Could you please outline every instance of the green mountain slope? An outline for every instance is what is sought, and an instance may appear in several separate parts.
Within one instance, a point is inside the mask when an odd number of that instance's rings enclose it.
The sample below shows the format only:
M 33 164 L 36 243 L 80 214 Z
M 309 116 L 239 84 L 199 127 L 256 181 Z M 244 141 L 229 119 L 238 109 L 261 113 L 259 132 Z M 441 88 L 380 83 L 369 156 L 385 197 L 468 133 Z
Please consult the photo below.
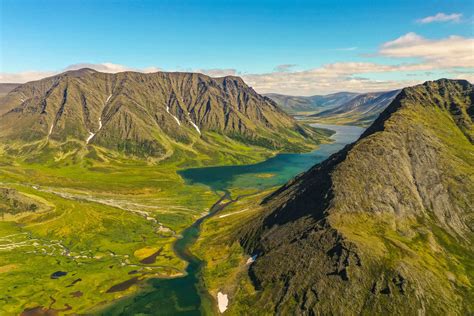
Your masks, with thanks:
M 310 112 L 327 110 L 341 105 L 351 100 L 358 95 L 357 93 L 344 92 L 325 95 L 303 96 L 293 96 L 271 93 L 265 95 L 277 103 L 277 105 L 285 111 L 285 112 L 294 114 L 300 112 Z
M 471 314 L 474 310 L 474 211 L 474 125 L 473 86 L 466 81 L 440 80 L 404 89 L 371 126 L 359 140 L 284 186 L 262 201 L 262 215 L 253 218 L 241 232 L 241 242 L 250 254 L 258 256 L 255 262 L 250 265 L 249 273 L 257 292 L 241 288 L 231 302 L 229 312 L 250 311 L 255 314 L 310 315 L 326 314 L 349 315 L 357 314 L 438 315 L 452 315 Z
M 180 148 L 200 152 L 222 149 L 222 136 L 227 137 L 229 142 L 262 147 L 271 150 L 302 150 L 311 147 L 306 141 L 319 138 L 314 130 L 300 125 L 276 106 L 274 102 L 258 94 L 237 77 L 211 78 L 202 74 L 186 73 L 167 73 L 161 72 L 150 74 L 127 72 L 115 74 L 100 73 L 89 68 L 64 73 L 56 76 L 25 84 L 15 89 L 0 101 L 0 108 L 12 109 L 0 117 L 0 140 L 11 148 L 18 150 L 18 144 L 32 144 L 37 148 L 54 149 L 60 147 L 61 152 L 92 145 L 135 156 L 170 157 Z

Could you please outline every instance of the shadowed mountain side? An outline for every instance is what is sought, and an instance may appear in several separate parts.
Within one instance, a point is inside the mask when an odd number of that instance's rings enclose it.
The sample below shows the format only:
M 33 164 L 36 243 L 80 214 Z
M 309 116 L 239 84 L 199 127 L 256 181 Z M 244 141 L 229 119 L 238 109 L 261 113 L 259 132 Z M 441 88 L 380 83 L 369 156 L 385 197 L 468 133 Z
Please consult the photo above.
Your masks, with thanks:
M 264 215 L 250 223 L 241 233 L 241 243 L 251 255 L 258 254 L 258 259 L 250 266 L 249 274 L 259 292 L 252 303 L 257 312 L 270 310 L 277 314 L 315 315 L 320 314 L 470 314 L 473 310 L 473 265 L 474 215 L 472 209 L 474 201 L 473 86 L 468 81 L 443 79 L 404 89 L 361 137 L 358 141 L 288 183 L 263 201 Z

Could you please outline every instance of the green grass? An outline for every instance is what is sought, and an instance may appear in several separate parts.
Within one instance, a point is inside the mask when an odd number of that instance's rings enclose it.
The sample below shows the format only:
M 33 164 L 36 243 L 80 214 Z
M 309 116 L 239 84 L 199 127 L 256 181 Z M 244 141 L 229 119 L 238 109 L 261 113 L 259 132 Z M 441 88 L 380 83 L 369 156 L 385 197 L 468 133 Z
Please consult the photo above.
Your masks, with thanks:
M 37 151 L 44 143 L 26 146 L 9 144 L 8 151 L 0 145 L 0 187 L 16 189 L 19 194 L 40 202 L 45 206 L 36 212 L 11 215 L 0 223 L 0 238 L 15 234 L 19 234 L 0 241 L 0 314 L 17 314 L 25 309 L 40 306 L 49 307 L 53 300 L 52 309 L 62 309 L 68 304 L 73 312 L 82 313 L 92 311 L 96 307 L 136 292 L 145 282 L 140 282 L 121 292 L 105 293 L 111 287 L 138 275 L 141 280 L 158 277 L 170 277 L 182 274 L 186 264 L 173 253 L 172 245 L 182 230 L 191 225 L 198 218 L 220 197 L 206 186 L 186 184 L 176 171 L 189 167 L 254 163 L 275 155 L 277 151 L 243 144 L 237 140 L 211 132 L 204 134 L 205 141 L 196 140 L 191 144 L 171 143 L 164 144 L 171 154 L 159 160 L 154 159 L 139 159 L 105 150 L 101 147 L 52 143 Z M 140 263 L 146 253 L 162 249 L 155 263 L 147 265 Z M 51 279 L 50 275 L 57 271 L 67 271 L 67 275 L 58 279 Z M 82 296 L 73 297 L 71 293 L 81 291 Z M 1 247 L 21 243 L 11 249 Z M 304 149 L 313 149 L 317 144 L 313 144 Z M 136 270 L 138 274 L 129 275 L 130 271 Z M 82 279 L 68 287 L 75 280 Z
M 252 314 L 256 311 L 251 306 L 256 292 L 247 274 L 248 267 L 246 263 L 249 257 L 240 245 L 238 239 L 238 233 L 248 222 L 259 215 L 261 210 L 258 206 L 261 199 L 273 190 L 259 192 L 235 188 L 231 191 L 234 197 L 241 195 L 245 196 L 208 220 L 203 223 L 200 236 L 190 250 L 206 263 L 201 274 L 205 285 L 212 297 L 216 298 L 219 291 L 228 295 L 229 303 L 227 314 L 233 315 Z
M 104 300 L 109 300 L 125 295 L 130 291 L 111 294 L 103 294 L 109 287 L 130 278 L 128 271 L 141 269 L 152 277 L 175 275 L 184 269 L 185 263 L 176 257 L 170 247 L 176 238 L 170 231 L 178 233 L 190 224 L 216 200 L 216 195 L 203 187 L 185 185 L 174 171 L 142 166 L 123 168 L 98 172 L 76 167 L 54 168 L 28 164 L 0 170 L 2 186 L 15 188 L 20 192 L 46 200 L 55 207 L 50 212 L 39 212 L 17 221 L 1 222 L 0 237 L 9 236 L 14 229 L 19 233 L 28 233 L 30 239 L 37 239 L 46 241 L 57 240 L 72 253 L 68 256 L 60 253 L 44 254 L 37 246 L 17 247 L 11 251 L 1 251 L 0 267 L 9 267 L 2 275 L 0 288 L 4 289 L 2 309 L 7 313 L 17 313 L 28 307 L 49 306 L 51 296 L 57 300 L 53 308 L 63 307 L 67 302 L 76 311 L 81 312 Z M 148 271 L 133 254 L 147 246 L 164 249 Z M 157 224 L 137 213 L 125 210 L 128 204 L 139 205 L 137 209 L 145 208 L 151 217 L 170 230 L 162 232 Z M 72 289 L 85 293 L 82 297 L 71 298 L 64 286 L 74 278 L 82 278 Z M 50 279 L 50 274 L 59 270 L 69 272 L 68 276 L 55 280 Z M 103 204 L 101 200 L 122 202 L 119 207 Z M 65 193 L 74 198 L 65 198 L 59 195 Z M 40 186 L 36 191 L 31 185 Z M 88 258 L 73 258 L 84 255 Z M 98 201 L 89 201 L 90 197 Z

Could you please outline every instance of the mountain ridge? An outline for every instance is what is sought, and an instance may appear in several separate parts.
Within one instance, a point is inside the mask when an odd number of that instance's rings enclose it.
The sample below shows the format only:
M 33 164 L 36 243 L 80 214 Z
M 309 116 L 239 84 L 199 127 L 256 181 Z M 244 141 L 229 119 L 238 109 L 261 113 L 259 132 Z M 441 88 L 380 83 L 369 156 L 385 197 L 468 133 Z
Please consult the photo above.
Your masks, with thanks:
M 251 221 L 240 233 L 241 243 L 250 255 L 259 258 L 250 266 L 249 275 L 258 291 L 251 302 L 256 309 L 271 310 L 277 314 L 358 314 L 362 313 L 429 314 L 462 314 L 473 312 L 472 299 L 474 278 L 472 274 L 474 218 L 471 207 L 474 202 L 473 99 L 473 86 L 467 81 L 442 79 L 402 90 L 395 99 L 357 141 L 288 183 L 262 201 L 263 215 Z
M 325 110 L 309 116 L 318 120 L 318 121 L 331 123 L 336 122 L 344 122 L 344 124 L 353 125 L 369 126 L 378 116 L 394 99 L 401 90 L 390 90 L 392 91 L 374 92 L 361 94 L 346 102 L 336 107 Z
M 339 106 L 360 94 L 359 93 L 349 92 L 338 92 L 332 94 L 324 95 L 302 96 L 293 96 L 274 93 L 269 93 L 264 95 L 276 102 L 280 108 L 282 108 L 285 112 L 290 113 L 320 111 Z
M 0 133 L 0 138 L 8 141 L 15 140 L 30 142 L 44 140 L 60 142 L 77 141 L 137 155 L 163 156 L 166 150 L 161 143 L 177 142 L 188 144 L 213 132 L 230 137 L 238 141 L 277 150 L 301 150 L 309 147 L 303 142 L 307 139 L 318 139 L 314 130 L 300 125 L 278 108 L 273 101 L 258 94 L 239 77 L 231 76 L 215 78 L 195 73 L 173 73 L 159 72 L 147 74 L 135 72 L 125 72 L 114 74 L 103 73 L 86 68 L 68 72 L 19 86 L 0 100 L 1 108 L 8 109 L 0 118 L 0 123 L 5 127 Z

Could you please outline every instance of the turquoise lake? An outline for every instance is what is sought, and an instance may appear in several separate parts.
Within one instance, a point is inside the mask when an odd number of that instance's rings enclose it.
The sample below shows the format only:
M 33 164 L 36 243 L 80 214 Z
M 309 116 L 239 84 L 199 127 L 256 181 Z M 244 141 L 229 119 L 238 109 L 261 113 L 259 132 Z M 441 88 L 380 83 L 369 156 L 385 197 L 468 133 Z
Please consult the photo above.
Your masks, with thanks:
M 195 168 L 188 169 L 180 171 L 179 174 L 189 183 L 198 183 L 206 185 L 217 191 L 220 190 L 225 190 L 231 187 L 250 188 L 257 188 L 262 189 L 283 184 L 298 174 L 307 170 L 315 164 L 324 160 L 341 149 L 346 145 L 353 142 L 358 139 L 365 129 L 357 126 L 349 126 L 322 124 L 310 124 L 314 127 L 328 129 L 335 131 L 336 133 L 332 135 L 333 143 L 322 145 L 314 151 L 307 153 L 289 153 L 279 154 L 260 163 L 249 165 L 228 166 Z M 270 177 L 261 176 L 262 174 Z

